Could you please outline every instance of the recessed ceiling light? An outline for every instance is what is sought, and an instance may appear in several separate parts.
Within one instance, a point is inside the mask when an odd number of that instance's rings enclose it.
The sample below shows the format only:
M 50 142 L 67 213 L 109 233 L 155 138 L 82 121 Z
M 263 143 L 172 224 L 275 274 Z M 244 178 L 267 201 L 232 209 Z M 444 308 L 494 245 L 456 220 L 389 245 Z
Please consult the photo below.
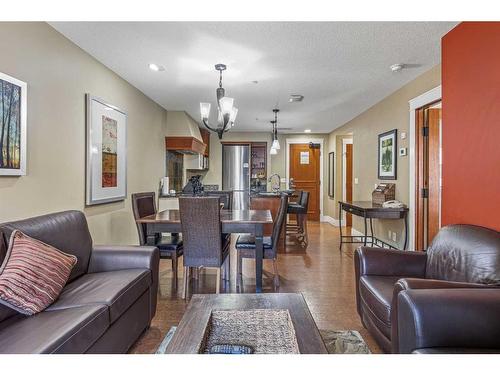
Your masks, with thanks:
M 311 133 L 311 129 L 305 129 L 304 132 L 307 133 Z
M 260 82 L 257 80 L 253 80 L 252 83 L 257 84 Z
M 149 65 L 149 69 L 153 70 L 154 71 L 163 71 L 166 69 L 162 66 L 154 63 L 150 63 Z
M 394 72 L 399 72 L 403 70 L 404 66 L 404 64 L 398 63 L 399 64 L 394 64 L 390 66 L 391 71 Z
M 303 95 L 295 94 L 291 94 L 289 100 L 289 102 L 301 102 L 304 98 L 304 96 Z

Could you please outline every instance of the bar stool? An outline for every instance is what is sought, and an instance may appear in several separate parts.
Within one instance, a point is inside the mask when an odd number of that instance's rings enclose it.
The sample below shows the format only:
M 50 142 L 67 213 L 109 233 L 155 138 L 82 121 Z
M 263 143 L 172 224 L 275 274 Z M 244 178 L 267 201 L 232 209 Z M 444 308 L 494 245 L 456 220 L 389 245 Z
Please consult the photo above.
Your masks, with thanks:
M 287 224 L 287 235 L 290 234 L 296 235 L 297 239 L 302 242 L 307 246 L 308 242 L 307 225 L 307 217 L 309 198 L 309 192 L 305 191 L 300 191 L 298 201 L 289 203 L 287 209 L 288 214 L 296 215 L 296 224 Z

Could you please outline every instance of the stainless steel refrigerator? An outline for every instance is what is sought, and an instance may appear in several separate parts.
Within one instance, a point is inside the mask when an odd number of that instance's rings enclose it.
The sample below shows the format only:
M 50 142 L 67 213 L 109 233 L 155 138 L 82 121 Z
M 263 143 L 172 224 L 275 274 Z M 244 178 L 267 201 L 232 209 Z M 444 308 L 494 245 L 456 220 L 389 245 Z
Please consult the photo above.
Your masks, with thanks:
M 249 209 L 250 179 L 250 145 L 234 145 L 224 144 L 222 147 L 222 190 L 233 190 L 233 209 Z

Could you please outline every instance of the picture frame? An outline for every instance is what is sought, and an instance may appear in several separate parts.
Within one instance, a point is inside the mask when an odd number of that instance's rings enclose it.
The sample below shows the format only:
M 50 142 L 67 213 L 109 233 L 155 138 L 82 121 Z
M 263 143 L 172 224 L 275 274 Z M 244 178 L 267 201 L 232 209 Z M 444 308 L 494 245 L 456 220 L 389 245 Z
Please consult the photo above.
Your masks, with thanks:
M 330 152 L 328 156 L 328 195 L 330 198 L 334 198 L 334 194 L 335 186 L 334 188 L 335 180 L 335 157 L 334 152 Z
M 22 176 L 26 175 L 27 158 L 27 83 L 0 72 L 0 176 Z
M 397 180 L 397 129 L 394 129 L 378 135 L 378 178 L 381 180 Z
M 126 112 L 93 95 L 86 94 L 86 206 L 113 202 L 125 200 L 127 194 L 127 116 Z

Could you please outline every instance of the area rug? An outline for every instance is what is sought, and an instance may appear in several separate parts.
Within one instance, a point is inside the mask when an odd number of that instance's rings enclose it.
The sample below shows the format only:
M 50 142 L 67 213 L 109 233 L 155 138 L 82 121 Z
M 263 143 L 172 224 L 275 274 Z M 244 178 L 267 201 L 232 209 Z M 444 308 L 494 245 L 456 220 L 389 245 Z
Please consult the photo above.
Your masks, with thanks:
M 320 330 L 321 335 L 326 346 L 329 354 L 371 354 L 370 350 L 358 331 L 352 330 Z M 175 332 L 177 327 L 173 326 L 166 335 L 157 349 L 156 354 L 165 354 L 166 349 L 172 338 Z

